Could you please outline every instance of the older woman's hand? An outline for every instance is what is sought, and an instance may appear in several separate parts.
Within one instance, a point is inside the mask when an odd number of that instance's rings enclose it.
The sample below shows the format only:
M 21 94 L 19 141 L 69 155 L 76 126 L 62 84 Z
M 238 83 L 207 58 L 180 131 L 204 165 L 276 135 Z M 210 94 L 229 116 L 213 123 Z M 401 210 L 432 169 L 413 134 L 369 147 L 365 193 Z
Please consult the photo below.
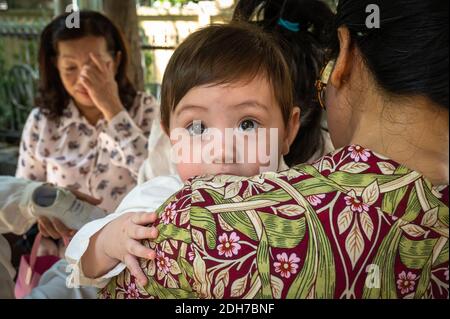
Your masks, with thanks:
M 44 237 L 52 237 L 53 239 L 68 238 L 72 238 L 76 231 L 65 226 L 60 220 L 53 218 L 48 218 L 42 216 L 38 218 L 38 228 Z M 98 199 L 83 193 L 72 189 L 68 189 L 79 199 L 93 205 L 98 205 L 103 201 L 100 199 Z
M 90 63 L 85 65 L 82 70 L 80 76 L 82 85 L 83 85 L 94 103 L 108 121 L 124 109 L 124 108 L 120 100 L 119 94 L 118 85 L 115 79 L 115 68 L 114 61 L 108 56 L 103 57 L 98 55 L 91 54 L 90 55 Z

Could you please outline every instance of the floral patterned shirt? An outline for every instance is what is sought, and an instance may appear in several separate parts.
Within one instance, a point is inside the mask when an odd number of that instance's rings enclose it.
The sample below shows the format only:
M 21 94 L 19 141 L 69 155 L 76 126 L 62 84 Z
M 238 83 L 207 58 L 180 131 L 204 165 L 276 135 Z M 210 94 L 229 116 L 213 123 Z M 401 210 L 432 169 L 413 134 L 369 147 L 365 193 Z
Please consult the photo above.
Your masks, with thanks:
M 109 212 L 113 212 L 121 200 L 136 184 L 139 168 L 147 156 L 147 141 L 153 120 L 160 110 L 154 98 L 140 92 L 136 98 L 134 104 L 129 111 L 123 111 L 118 114 L 109 122 L 101 118 L 95 125 L 91 125 L 74 104 L 72 100 L 59 120 L 50 120 L 41 112 L 39 108 L 33 109 L 25 125 L 22 137 L 18 167 L 16 176 L 28 179 L 53 183 L 59 186 L 73 188 L 97 198 L 104 198 L 99 206 Z
M 160 234 L 155 242 L 144 241 L 145 245 L 156 250 L 157 256 L 154 261 L 141 259 L 140 263 L 149 279 L 148 285 L 142 288 L 127 270 L 116 277 L 99 293 L 101 298 L 350 298 L 449 298 L 449 190 L 448 185 L 434 186 L 420 174 L 358 145 L 350 145 L 323 157 L 312 165 L 304 164 L 280 173 L 267 173 L 251 178 L 227 176 L 203 177 L 192 180 L 178 193 L 168 200 L 158 211 L 160 217 L 156 224 Z

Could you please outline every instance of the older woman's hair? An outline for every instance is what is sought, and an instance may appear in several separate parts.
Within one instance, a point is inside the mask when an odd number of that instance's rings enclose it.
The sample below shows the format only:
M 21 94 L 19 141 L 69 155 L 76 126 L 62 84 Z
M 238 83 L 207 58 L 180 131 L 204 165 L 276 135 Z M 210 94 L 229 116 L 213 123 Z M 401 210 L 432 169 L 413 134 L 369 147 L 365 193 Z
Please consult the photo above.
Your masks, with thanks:
M 127 47 L 123 38 L 118 28 L 106 17 L 98 12 L 88 11 L 80 11 L 80 28 L 67 28 L 66 23 L 69 13 L 63 14 L 57 17 L 45 27 L 41 34 L 39 54 L 39 65 L 40 77 L 36 105 L 50 118 L 57 119 L 62 115 L 70 100 L 70 96 L 63 86 L 56 64 L 56 60 L 58 55 L 58 43 L 61 41 L 76 40 L 87 36 L 102 37 L 106 40 L 107 49 L 113 58 L 120 52 L 121 54 L 121 60 L 117 70 L 116 79 L 118 86 L 120 99 L 125 108 L 129 109 L 132 105 L 137 93 L 134 87 L 127 77 L 128 53 Z

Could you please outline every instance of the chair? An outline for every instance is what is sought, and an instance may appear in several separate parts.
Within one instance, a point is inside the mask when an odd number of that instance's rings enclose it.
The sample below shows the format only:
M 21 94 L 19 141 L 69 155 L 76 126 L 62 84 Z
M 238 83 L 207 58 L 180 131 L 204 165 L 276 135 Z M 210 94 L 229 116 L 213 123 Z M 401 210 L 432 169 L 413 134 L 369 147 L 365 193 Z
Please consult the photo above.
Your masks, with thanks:
M 14 125 L 12 129 L 16 131 L 20 134 L 29 113 L 34 105 L 34 100 L 36 92 L 38 76 L 36 71 L 28 65 L 16 65 L 11 68 L 8 74 L 8 78 L 9 88 L 8 93 L 11 103 L 12 108 L 13 124 Z

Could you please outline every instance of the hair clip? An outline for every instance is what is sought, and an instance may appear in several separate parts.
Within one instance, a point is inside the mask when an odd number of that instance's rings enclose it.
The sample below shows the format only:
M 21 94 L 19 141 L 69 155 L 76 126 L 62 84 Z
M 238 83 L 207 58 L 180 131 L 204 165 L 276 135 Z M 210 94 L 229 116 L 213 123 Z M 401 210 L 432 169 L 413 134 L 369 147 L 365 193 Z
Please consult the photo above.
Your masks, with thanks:
M 284 18 L 280 18 L 278 21 L 278 25 L 279 25 L 285 28 L 290 31 L 295 32 L 299 32 L 300 30 L 300 25 L 301 24 L 292 22 L 282 19 Z

